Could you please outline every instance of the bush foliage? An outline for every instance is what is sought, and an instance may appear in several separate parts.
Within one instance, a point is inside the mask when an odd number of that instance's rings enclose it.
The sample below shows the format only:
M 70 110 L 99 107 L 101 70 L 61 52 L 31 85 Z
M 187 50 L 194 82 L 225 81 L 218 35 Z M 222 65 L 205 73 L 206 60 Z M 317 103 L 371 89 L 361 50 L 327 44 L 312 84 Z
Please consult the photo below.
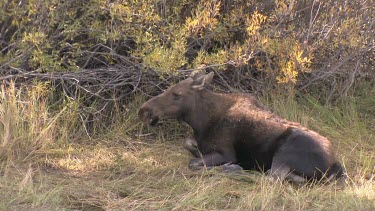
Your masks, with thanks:
M 279 84 L 297 85 L 301 89 L 324 84 L 333 90 L 331 94 L 342 96 L 360 79 L 374 79 L 374 17 L 375 11 L 370 1 L 362 0 L 349 1 L 285 0 L 220 0 L 211 1 L 195 0 L 69 0 L 65 1 L 51 0 L 42 1 L 31 0 L 27 1 L 1 1 L 0 7 L 3 12 L 0 15 L 0 70 L 3 74 L 31 71 L 42 73 L 51 72 L 68 72 L 121 64 L 136 64 L 143 69 L 152 69 L 159 73 L 170 75 L 178 74 L 180 69 L 193 69 L 203 64 L 212 65 L 222 73 L 231 72 L 232 83 L 235 88 L 250 89 L 269 90 Z

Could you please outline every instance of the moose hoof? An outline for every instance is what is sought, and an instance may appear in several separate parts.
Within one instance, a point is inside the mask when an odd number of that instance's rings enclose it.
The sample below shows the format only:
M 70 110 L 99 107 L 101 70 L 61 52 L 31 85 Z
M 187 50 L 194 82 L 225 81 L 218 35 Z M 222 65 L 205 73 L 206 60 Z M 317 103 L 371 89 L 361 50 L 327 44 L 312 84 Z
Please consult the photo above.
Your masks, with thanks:
M 189 168 L 192 170 L 199 170 L 203 168 L 204 167 L 204 163 L 203 163 L 202 159 L 193 159 L 191 160 L 190 160 L 189 164 Z
M 224 172 L 226 173 L 239 172 L 243 170 L 244 170 L 240 165 L 236 164 L 232 164 L 228 163 L 229 164 L 224 164 L 223 167 Z

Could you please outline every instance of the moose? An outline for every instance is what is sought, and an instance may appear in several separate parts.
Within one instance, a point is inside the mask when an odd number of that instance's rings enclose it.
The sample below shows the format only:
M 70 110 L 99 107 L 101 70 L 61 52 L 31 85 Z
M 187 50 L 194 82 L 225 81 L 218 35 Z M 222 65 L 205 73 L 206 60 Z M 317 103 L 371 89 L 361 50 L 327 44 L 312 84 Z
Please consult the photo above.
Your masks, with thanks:
M 237 93 L 215 93 L 207 88 L 212 81 L 214 73 L 205 74 L 204 72 L 194 74 L 174 85 L 161 94 L 152 98 L 143 104 L 139 111 L 139 118 L 153 127 L 161 119 L 175 119 L 187 123 L 193 130 L 193 136 L 185 139 L 184 146 L 195 158 L 189 161 L 189 168 L 194 170 L 219 166 L 237 166 L 241 169 L 267 172 L 272 178 L 289 181 L 293 183 L 304 183 L 311 180 L 322 181 L 329 181 L 336 179 L 345 178 L 345 171 L 342 165 L 336 159 L 332 145 L 328 139 L 311 130 L 304 127 L 297 123 L 286 120 L 274 114 L 251 94 Z

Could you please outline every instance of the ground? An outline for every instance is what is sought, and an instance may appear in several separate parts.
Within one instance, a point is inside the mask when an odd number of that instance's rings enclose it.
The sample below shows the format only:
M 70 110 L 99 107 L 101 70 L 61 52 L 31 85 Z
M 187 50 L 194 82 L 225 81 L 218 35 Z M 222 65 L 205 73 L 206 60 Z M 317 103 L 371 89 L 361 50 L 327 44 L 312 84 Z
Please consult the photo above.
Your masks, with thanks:
M 182 140 L 191 132 L 188 127 L 173 121 L 167 121 L 155 128 L 150 128 L 139 121 L 136 114 L 138 108 L 143 99 L 129 104 L 121 118 L 98 135 L 76 137 L 40 150 L 35 150 L 21 159 L 9 159 L 1 158 L 0 175 L 0 210 L 227 210 L 375 210 L 375 158 L 373 153 L 375 141 L 375 130 L 372 119 L 371 109 L 362 109 L 365 102 L 354 98 L 348 100 L 337 106 L 322 105 L 313 98 L 306 97 L 297 101 L 284 98 L 265 98 L 261 100 L 282 117 L 298 122 L 326 136 L 334 143 L 340 161 L 347 167 L 348 177 L 346 188 L 333 183 L 324 185 L 318 184 L 309 184 L 297 186 L 285 182 L 273 181 L 264 173 L 250 171 L 232 174 L 225 173 L 220 169 L 193 171 L 188 168 L 188 162 L 191 157 L 182 147 Z

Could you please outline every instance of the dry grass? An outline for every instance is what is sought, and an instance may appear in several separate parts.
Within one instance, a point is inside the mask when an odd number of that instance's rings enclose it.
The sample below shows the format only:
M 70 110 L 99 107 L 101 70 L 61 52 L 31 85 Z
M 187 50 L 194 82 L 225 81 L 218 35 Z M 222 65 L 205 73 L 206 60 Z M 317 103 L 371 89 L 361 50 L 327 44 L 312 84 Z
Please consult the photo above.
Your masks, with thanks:
M 265 102 L 273 108 L 276 113 L 310 127 L 329 137 L 337 148 L 338 155 L 347 168 L 349 178 L 347 188 L 339 189 L 335 184 L 325 185 L 306 185 L 297 187 L 290 184 L 272 181 L 266 175 L 256 172 L 247 172 L 235 174 L 225 174 L 218 168 L 208 171 L 190 171 L 187 166 L 189 154 L 181 148 L 181 141 L 190 130 L 170 121 L 157 128 L 148 128 L 138 121 L 136 111 L 143 99 L 139 98 L 127 106 L 126 111 L 115 119 L 113 126 L 94 135 L 91 140 L 77 131 L 83 130 L 77 122 L 77 114 L 71 109 L 72 105 L 60 107 L 59 112 L 49 111 L 47 103 L 40 94 L 44 88 L 36 86 L 34 90 L 28 90 L 29 95 L 25 96 L 15 88 L 2 88 L 0 102 L 0 210 L 164 210 L 350 210 L 375 210 L 375 178 L 374 174 L 375 158 L 373 154 L 375 141 L 375 130 L 372 122 L 375 112 L 374 100 L 359 95 L 344 102 L 338 107 L 323 106 L 312 98 L 302 98 L 298 103 L 293 99 L 268 98 Z

